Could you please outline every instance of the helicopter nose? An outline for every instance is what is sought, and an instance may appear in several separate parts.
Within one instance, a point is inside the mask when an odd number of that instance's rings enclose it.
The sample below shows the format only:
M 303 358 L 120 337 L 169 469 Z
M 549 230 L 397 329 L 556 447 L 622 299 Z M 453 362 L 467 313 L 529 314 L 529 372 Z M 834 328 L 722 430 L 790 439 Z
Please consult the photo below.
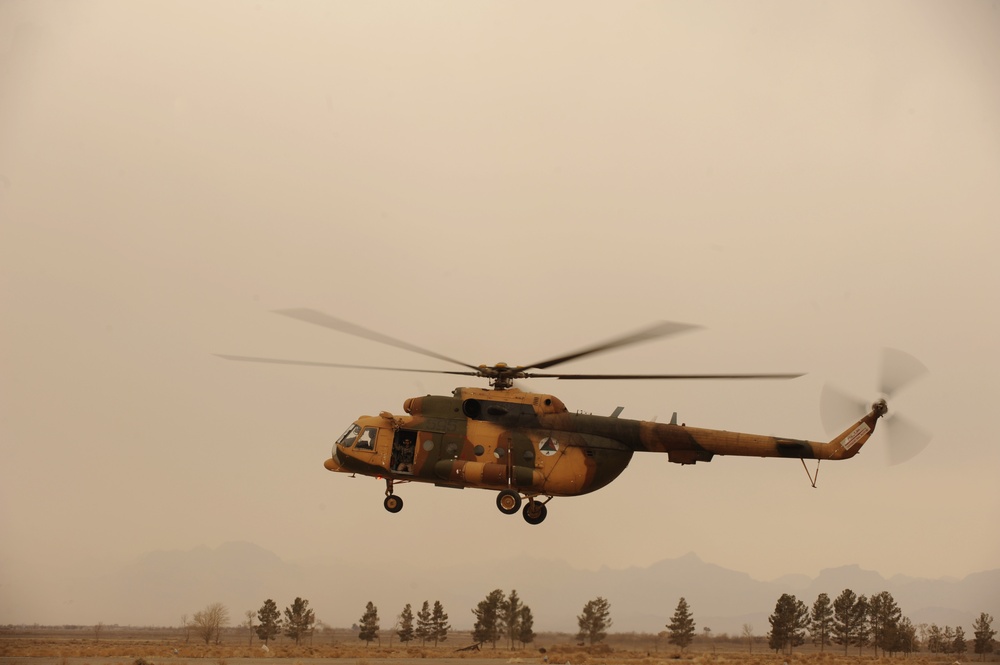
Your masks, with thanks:
M 334 456 L 324 461 L 324 467 L 330 471 L 337 471 L 341 470 L 342 466 L 339 459 L 337 457 L 335 452 Z

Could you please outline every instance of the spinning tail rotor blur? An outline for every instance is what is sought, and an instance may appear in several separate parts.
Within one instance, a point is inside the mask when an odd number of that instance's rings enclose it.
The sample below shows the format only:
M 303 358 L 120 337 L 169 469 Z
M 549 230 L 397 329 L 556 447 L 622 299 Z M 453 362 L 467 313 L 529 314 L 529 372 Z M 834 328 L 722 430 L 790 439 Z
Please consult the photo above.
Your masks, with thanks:
M 880 373 L 878 379 L 878 390 L 881 398 L 887 404 L 905 388 L 929 372 L 927 367 L 913 356 L 897 349 L 885 348 L 882 353 Z M 890 465 L 900 464 L 916 456 L 930 443 L 932 435 L 908 419 L 894 412 L 889 412 L 884 416 L 882 427 L 884 429 Z M 835 433 L 843 422 L 859 418 L 875 406 L 864 399 L 826 383 L 821 394 L 821 416 L 824 428 L 829 432 Z

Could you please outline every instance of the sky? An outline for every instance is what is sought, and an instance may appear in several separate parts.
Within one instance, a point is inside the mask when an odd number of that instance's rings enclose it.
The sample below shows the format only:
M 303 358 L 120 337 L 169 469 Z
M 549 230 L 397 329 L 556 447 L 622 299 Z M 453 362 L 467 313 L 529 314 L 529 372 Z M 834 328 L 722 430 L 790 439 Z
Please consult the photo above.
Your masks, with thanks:
M 69 579 L 150 553 L 249 540 L 291 561 L 353 560 L 396 566 L 420 556 L 497 562 L 526 553 L 585 568 L 644 566 L 688 553 L 764 580 L 854 563 L 888 576 L 959 577 L 1000 566 L 1000 449 L 995 440 L 1000 219 L 1000 2 L 236 2 L 8 2 L 0 5 L 0 496 L 0 588 L 30 595 L 33 581 Z M 798 460 L 724 458 L 683 468 L 656 454 L 638 454 L 618 481 L 592 495 L 552 500 L 545 524 L 535 527 L 496 511 L 493 492 L 407 485 L 401 514 L 384 511 L 382 481 L 331 474 L 322 467 L 337 436 L 359 415 L 401 411 L 407 396 L 450 393 L 459 377 L 226 362 L 215 353 L 450 370 L 433 359 L 277 316 L 272 309 L 314 308 L 471 364 L 535 362 L 663 320 L 699 324 L 703 329 L 559 366 L 577 372 L 806 372 L 804 378 L 777 382 L 531 382 L 528 389 L 558 395 L 570 410 L 667 421 L 674 410 L 688 425 L 825 441 L 818 400 L 826 382 L 874 400 L 881 348 L 903 348 L 931 370 L 888 404 L 935 436 L 923 455 L 890 467 L 880 429 L 856 459 L 823 464 L 814 490 Z M 0 618 L 18 620 L 13 593 L 0 593 Z M 23 617 L 41 622 L 97 620 L 81 614 Z

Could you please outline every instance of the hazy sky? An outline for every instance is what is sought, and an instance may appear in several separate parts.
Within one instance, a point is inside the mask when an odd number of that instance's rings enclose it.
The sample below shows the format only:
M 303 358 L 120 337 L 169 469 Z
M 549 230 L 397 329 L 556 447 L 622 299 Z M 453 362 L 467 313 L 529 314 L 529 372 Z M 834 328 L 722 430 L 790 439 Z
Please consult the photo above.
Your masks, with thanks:
M 886 575 L 957 576 L 1000 566 L 1000 446 L 997 435 L 1000 200 L 1000 5 L 996 2 L 310 2 L 0 3 L 0 620 L 94 621 L 85 611 L 21 618 L 12 603 L 38 579 L 65 580 L 151 551 L 250 540 L 293 562 L 340 558 L 420 565 L 413 557 L 493 561 L 525 551 L 585 568 L 639 566 L 688 553 L 761 579 L 854 563 Z M 887 466 L 880 432 L 853 461 L 823 464 L 814 490 L 798 461 L 725 458 L 687 468 L 641 453 L 615 484 L 588 496 L 554 500 L 539 528 L 496 511 L 493 492 L 405 485 L 403 513 L 383 510 L 383 482 L 328 473 L 322 465 L 336 436 L 361 413 L 400 412 L 407 396 L 450 393 L 454 377 L 230 363 L 212 353 L 448 369 L 433 360 L 273 315 L 270 309 L 312 307 L 472 363 L 531 363 L 662 319 L 702 324 L 706 330 L 561 366 L 579 372 L 809 372 L 796 381 L 759 383 L 533 382 L 531 389 L 558 395 L 573 410 L 666 420 L 674 410 L 689 425 L 813 439 L 829 439 L 819 419 L 819 393 L 827 381 L 874 399 L 880 347 L 901 347 L 923 360 L 932 372 L 889 404 L 936 434 L 930 449 L 907 465 Z M 517 578 L 485 569 L 484 592 Z

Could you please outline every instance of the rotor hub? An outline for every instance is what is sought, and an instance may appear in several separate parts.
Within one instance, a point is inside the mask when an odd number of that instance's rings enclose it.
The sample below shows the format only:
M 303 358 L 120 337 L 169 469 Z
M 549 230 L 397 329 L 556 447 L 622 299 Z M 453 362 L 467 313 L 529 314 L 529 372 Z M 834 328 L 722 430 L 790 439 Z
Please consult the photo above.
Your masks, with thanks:
M 888 411 L 887 403 L 884 398 L 881 398 L 872 404 L 872 410 L 875 414 L 878 419 L 886 415 Z

